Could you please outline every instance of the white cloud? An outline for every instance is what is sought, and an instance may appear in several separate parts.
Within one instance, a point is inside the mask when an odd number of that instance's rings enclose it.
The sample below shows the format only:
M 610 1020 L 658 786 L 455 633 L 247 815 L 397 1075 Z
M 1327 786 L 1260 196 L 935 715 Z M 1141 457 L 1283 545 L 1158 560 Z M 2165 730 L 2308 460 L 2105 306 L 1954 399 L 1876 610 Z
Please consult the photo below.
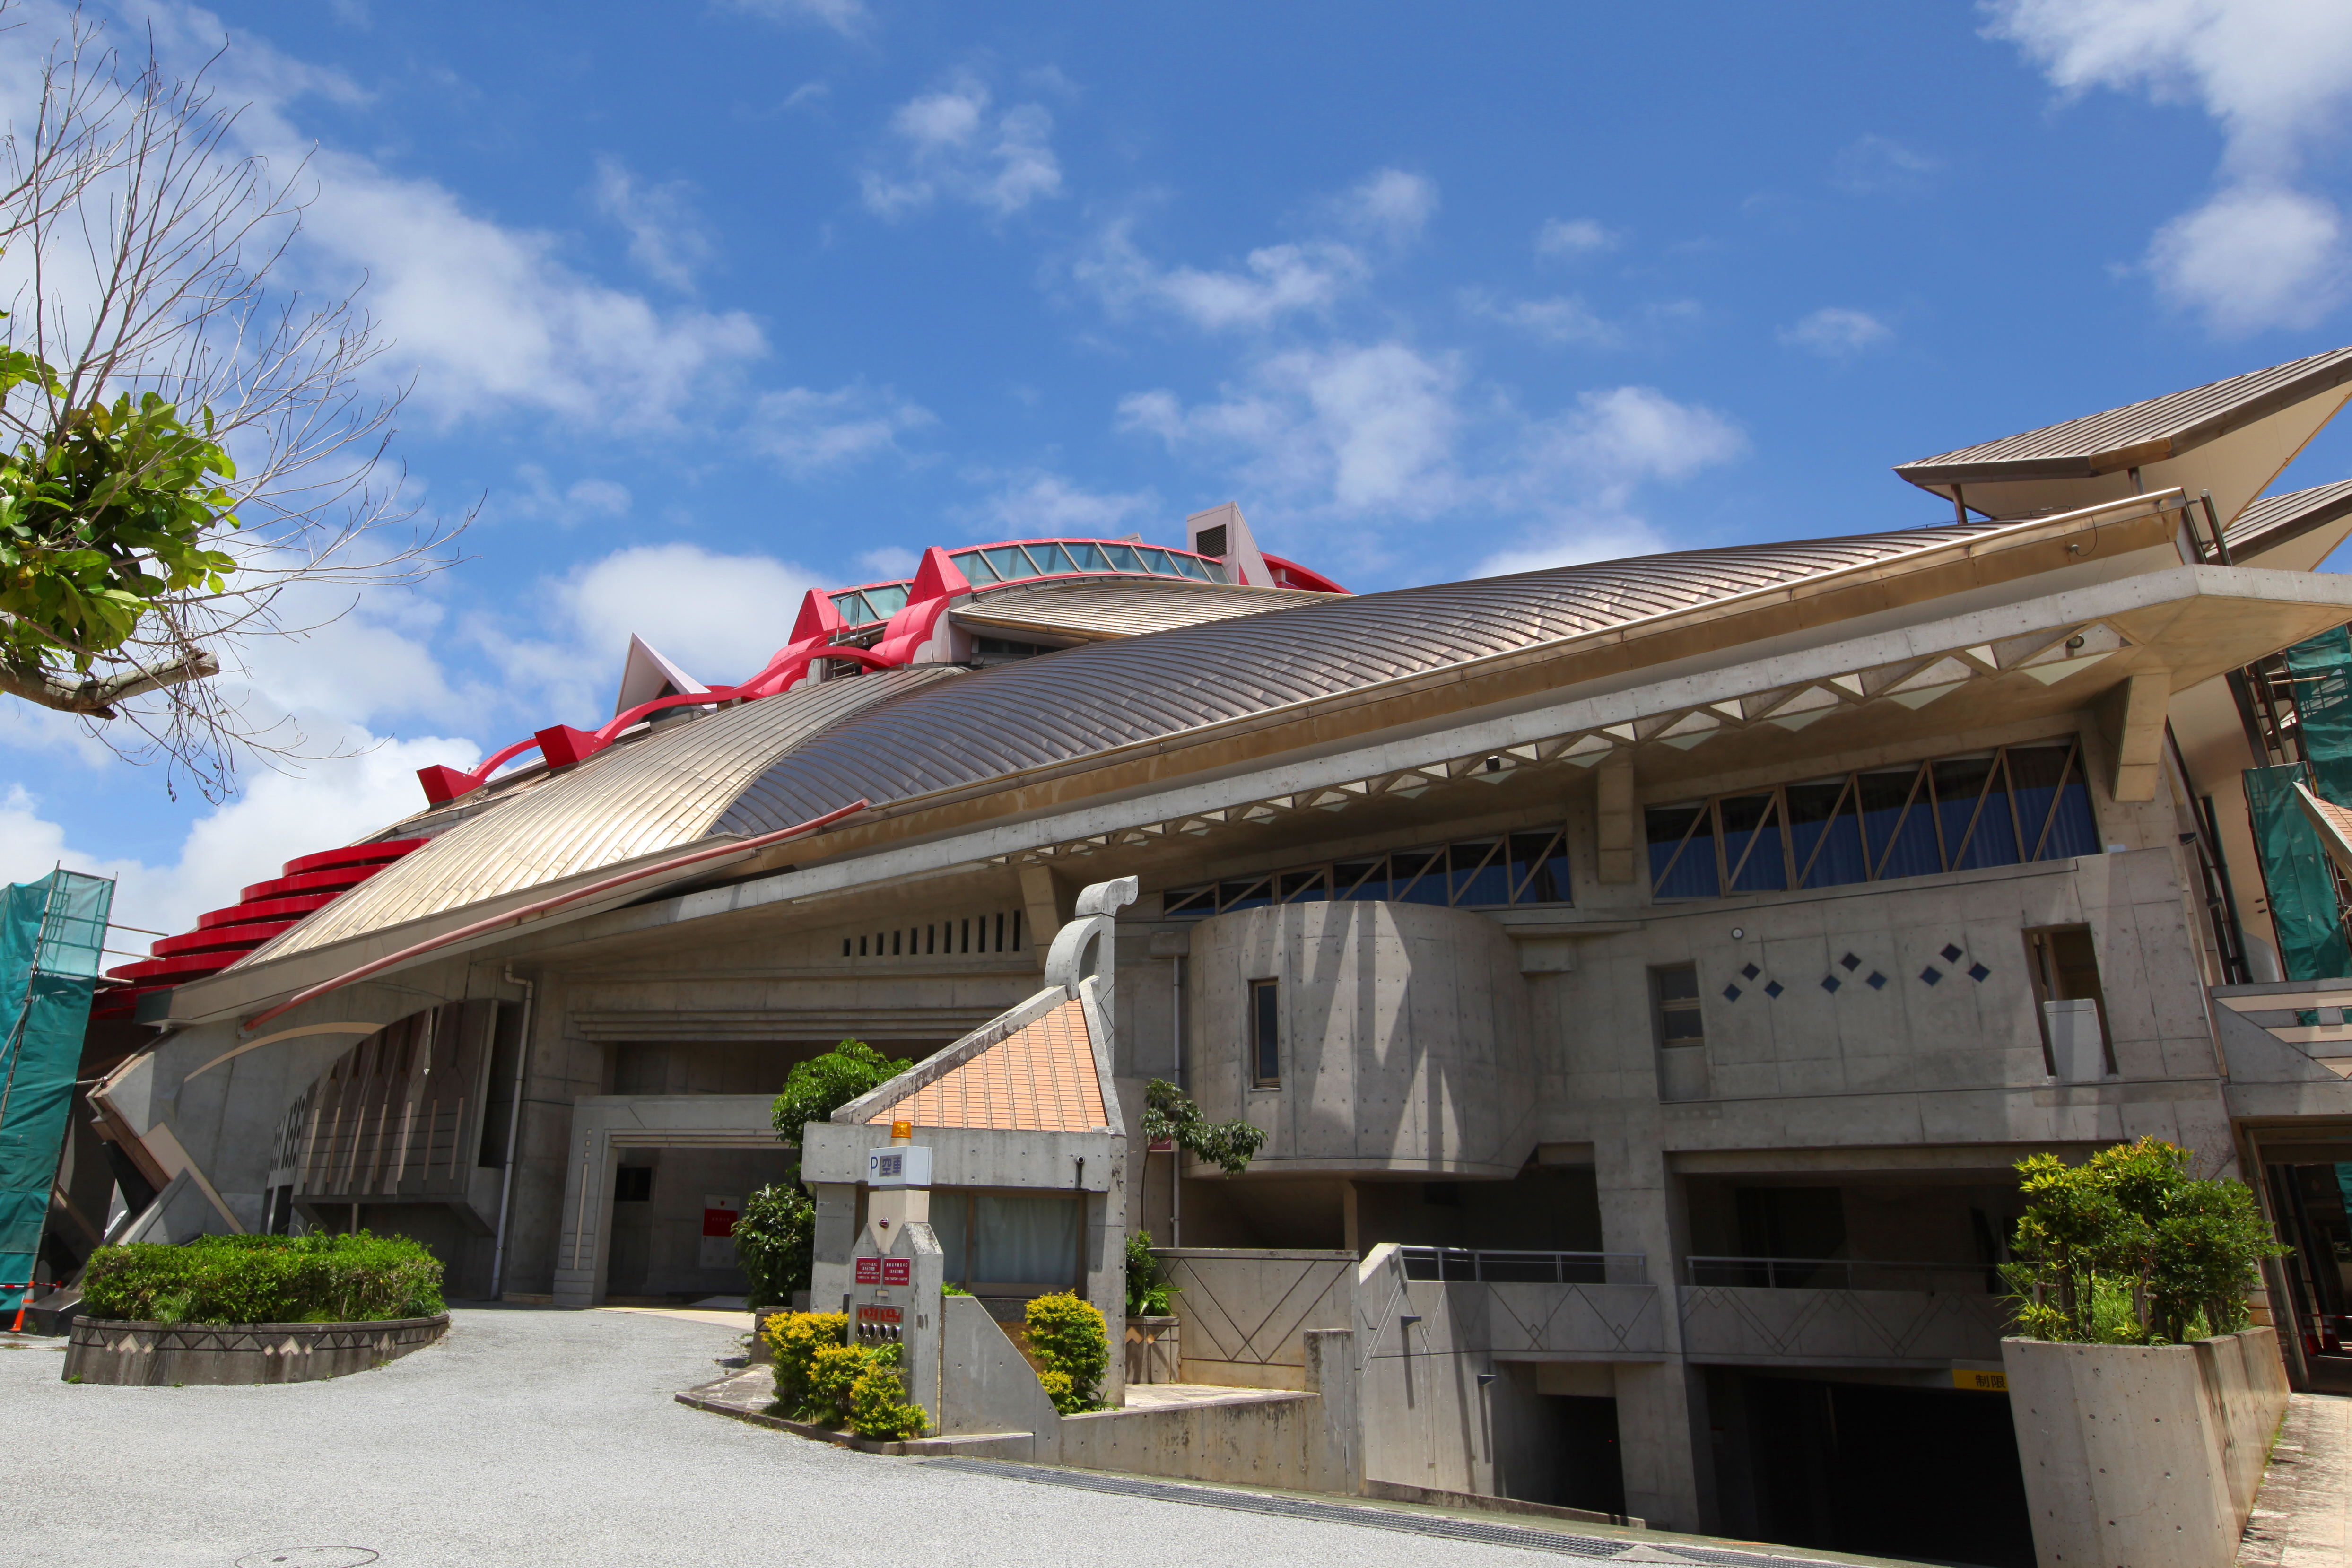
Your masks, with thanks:
M 1329 204 L 1330 215 L 1344 227 L 1381 238 L 1391 245 L 1402 245 L 1418 237 L 1440 205 L 1437 184 L 1427 177 L 1391 168 L 1378 170 Z
M 1569 220 L 1554 218 L 1546 221 L 1538 230 L 1533 245 L 1538 256 L 1559 259 L 1568 259 L 1612 248 L 1619 242 L 1619 236 L 1593 219 L 1586 218 Z
M 1531 532 L 1516 544 L 1488 555 L 1471 571 L 1472 577 L 1499 576 L 1597 561 L 1606 561 L 1658 552 L 1670 547 L 1654 527 L 1642 519 L 1605 513 L 1575 515 L 1557 520 Z
M 803 386 L 763 395 L 756 403 L 748 430 L 751 444 L 797 479 L 850 467 L 883 451 L 896 450 L 898 437 L 937 422 L 927 409 L 898 397 L 890 389 L 851 384 L 824 394 Z
M 1024 102 L 992 114 L 991 89 L 970 74 L 960 74 L 946 88 L 914 98 L 893 113 L 889 128 L 895 155 L 888 169 L 872 167 L 862 177 L 864 201 L 870 211 L 891 219 L 927 208 L 939 199 L 960 201 L 1003 217 L 1061 193 L 1061 173 L 1051 143 L 1052 118 L 1041 105 Z
M 911 577 L 919 564 L 920 556 L 914 551 L 903 546 L 891 545 L 880 547 L 861 553 L 856 558 L 858 565 L 866 574 L 862 581 L 881 581 Z
M 2225 190 L 2204 206 L 2167 223 L 2152 240 L 2147 259 L 2162 294 L 2176 303 L 2203 311 L 2215 332 L 2238 337 L 2269 327 L 2304 328 L 2317 324 L 2344 300 L 2352 263 L 2341 212 L 2324 198 L 2286 188 L 2238 185 Z
M 1893 337 L 1892 330 L 1877 318 L 1866 312 L 1845 308 L 1827 307 L 1816 310 L 1777 333 L 1780 342 L 1831 359 L 1845 358 L 1884 343 Z
M 1612 346 L 1622 340 L 1619 330 L 1592 312 L 1580 296 L 1556 296 L 1540 300 L 1504 300 L 1486 290 L 1471 289 L 1462 293 L 1463 306 L 1473 314 L 1507 325 L 1549 342 Z
M 1144 255 L 1132 241 L 1130 219 L 1109 224 L 1074 270 L 1115 312 L 1144 303 L 1168 311 L 1203 330 L 1263 329 L 1294 312 L 1324 310 L 1369 276 L 1370 267 L 1354 246 L 1326 240 L 1270 246 L 1250 251 L 1239 270 L 1206 270 L 1185 266 L 1162 268 Z
M 1529 433 L 1525 466 L 1526 482 L 1549 487 L 1555 478 L 1573 477 L 1614 497 L 1644 481 L 1681 479 L 1702 468 L 1730 461 L 1746 451 L 1746 437 L 1729 419 L 1704 406 L 1681 404 L 1651 387 L 1624 386 L 1580 394 L 1575 408 L 1535 425 Z
M 863 35 L 873 18 L 861 0 L 728 0 L 737 9 L 780 23 L 806 22 L 828 27 L 845 37 L 856 38 Z
M 2226 335 L 2313 324 L 2345 299 L 2348 253 L 2341 215 L 2327 198 L 2297 186 L 2305 151 L 2338 137 L 2352 97 L 2352 8 L 2336 0 L 1995 0 L 1989 33 L 2013 42 L 2061 89 L 2072 94 L 2095 88 L 2144 92 L 2158 102 L 2194 102 L 2221 126 L 2226 142 L 2220 190 L 2204 207 L 2172 220 L 2153 239 L 2146 262 L 2162 292 L 2176 303 L 2204 314 L 2212 331 Z M 2252 267 L 2251 278 L 2234 270 L 2241 262 Z
M 629 510 L 634 500 L 630 489 L 615 481 L 595 478 L 583 479 L 559 491 L 542 466 L 524 463 L 516 469 L 520 489 L 494 494 L 491 500 L 499 512 L 520 518 L 553 521 L 568 526 L 586 519 L 621 516 Z
M 648 185 L 637 180 L 620 159 L 607 155 L 599 159 L 593 194 L 599 210 L 620 226 L 629 237 L 629 257 L 646 273 L 675 289 L 691 292 L 697 269 L 708 263 L 712 252 L 711 238 L 690 202 L 691 187 L 683 180 Z
M 1166 390 L 1130 395 L 1119 404 L 1122 427 L 1158 436 L 1172 448 L 1192 446 L 1243 454 L 1242 476 L 1254 487 L 1321 506 L 1415 517 L 1430 516 L 1458 504 L 1463 489 L 1453 461 L 1454 437 L 1462 417 L 1454 403 L 1462 374 L 1451 359 L 1427 357 L 1399 342 L 1288 351 L 1259 362 L 1242 388 L 1229 389 L 1223 401 L 1185 408 Z
M 1893 194 L 1918 190 L 1941 166 L 1939 162 L 1883 135 L 1869 132 L 1840 151 L 1832 162 L 1831 184 L 1854 195 Z
M 991 538 L 1115 537 L 1137 513 L 1150 511 L 1156 503 L 1149 494 L 1090 492 L 1061 475 L 1034 470 L 1012 477 L 982 503 L 979 514 Z

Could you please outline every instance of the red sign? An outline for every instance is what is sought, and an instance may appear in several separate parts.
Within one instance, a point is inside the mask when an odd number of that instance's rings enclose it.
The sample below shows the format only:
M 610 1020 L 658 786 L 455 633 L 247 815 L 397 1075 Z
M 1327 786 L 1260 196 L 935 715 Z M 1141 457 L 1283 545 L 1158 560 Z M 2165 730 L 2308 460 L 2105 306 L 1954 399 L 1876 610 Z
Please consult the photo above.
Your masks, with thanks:
M 890 1286 L 903 1286 L 911 1284 L 911 1259 L 901 1258 L 887 1258 L 880 1259 L 882 1267 L 882 1283 Z
M 857 1320 L 862 1322 L 898 1323 L 903 1320 L 903 1309 L 892 1307 L 861 1306 L 856 1310 Z
M 733 1226 L 740 1216 L 736 1211 L 707 1207 L 703 1212 L 702 1235 L 706 1237 L 731 1237 Z
M 856 1260 L 856 1270 L 855 1282 L 859 1285 L 876 1285 L 883 1282 L 882 1268 L 884 1260 L 877 1257 L 858 1257 Z

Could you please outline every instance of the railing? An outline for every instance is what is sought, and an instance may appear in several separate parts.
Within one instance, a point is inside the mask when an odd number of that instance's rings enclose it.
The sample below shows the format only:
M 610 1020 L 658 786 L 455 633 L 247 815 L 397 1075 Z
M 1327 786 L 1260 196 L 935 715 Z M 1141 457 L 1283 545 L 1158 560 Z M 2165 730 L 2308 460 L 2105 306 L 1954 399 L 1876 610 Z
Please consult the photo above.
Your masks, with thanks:
M 1405 1247 L 1400 1248 L 1407 1279 L 1451 1282 L 1573 1284 L 1648 1284 L 1645 1254 L 1473 1249 Z
M 1779 1289 L 1916 1291 L 1954 1294 L 1999 1294 L 2003 1288 L 1996 1271 L 1983 1264 L 1903 1261 L 1692 1256 L 1686 1259 L 1688 1282 L 1693 1286 Z

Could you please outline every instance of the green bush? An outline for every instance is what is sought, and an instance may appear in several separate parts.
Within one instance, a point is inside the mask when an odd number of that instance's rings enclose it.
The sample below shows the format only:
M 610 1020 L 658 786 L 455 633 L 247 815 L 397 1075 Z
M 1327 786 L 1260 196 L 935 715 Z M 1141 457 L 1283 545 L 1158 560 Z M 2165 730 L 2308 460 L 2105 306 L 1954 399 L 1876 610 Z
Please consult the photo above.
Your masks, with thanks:
M 887 1059 L 862 1040 L 845 1039 L 827 1053 L 793 1066 L 772 1110 L 772 1122 L 784 1143 L 798 1145 L 807 1123 L 826 1121 L 835 1110 L 912 1068 L 912 1059 Z
M 1154 1079 L 1146 1085 L 1146 1109 L 1140 1121 L 1140 1129 L 1148 1143 L 1171 1142 L 1177 1148 L 1217 1165 L 1229 1174 L 1240 1174 L 1263 1146 L 1268 1134 L 1240 1119 L 1219 1123 L 1207 1121 L 1192 1100 L 1173 1084 Z
M 1160 1262 L 1153 1250 L 1151 1235 L 1146 1230 L 1130 1233 L 1125 1243 L 1125 1276 L 1128 1316 L 1169 1316 L 1177 1289 L 1164 1282 Z
M 2011 1287 L 2019 1330 L 2028 1337 L 2062 1342 L 2165 1344 L 2242 1330 L 2249 1320 L 2247 1297 L 2258 1282 L 2260 1259 L 2284 1253 L 2263 1221 L 2249 1189 L 2234 1180 L 2192 1178 L 2189 1152 L 2149 1136 L 2105 1150 L 2077 1168 L 2049 1153 L 2019 1162 L 2022 1192 L 2032 1201 L 2015 1229 L 2012 1260 L 2000 1272 Z
M 771 1349 L 777 1402 L 786 1413 L 798 1418 L 810 1405 L 813 1396 L 812 1370 L 816 1352 L 825 1347 L 844 1344 L 849 1318 L 842 1312 L 782 1312 L 765 1318 L 761 1331 Z
M 837 1344 L 818 1347 L 811 1360 L 809 1373 L 809 1401 L 801 1413 L 802 1418 L 835 1428 L 849 1424 L 856 1383 L 872 1366 L 872 1354 L 865 1346 Z
M 749 1309 L 790 1305 L 793 1293 L 809 1289 L 814 1251 L 814 1205 L 797 1183 L 768 1184 L 753 1193 L 731 1229 L 738 1261 L 750 1280 Z
M 101 1319 L 213 1324 L 382 1321 L 434 1315 L 444 1310 L 441 1262 L 415 1239 L 360 1232 L 352 1235 L 264 1236 L 205 1236 L 181 1246 L 142 1244 L 102 1248 L 92 1254 L 83 1283 L 83 1300 L 89 1312 Z
M 852 1386 L 850 1426 L 857 1436 L 869 1439 L 894 1441 L 921 1436 L 929 1428 L 929 1419 L 921 1408 L 909 1403 L 895 1366 L 882 1364 L 875 1357 Z
M 1098 1386 L 1108 1364 L 1108 1342 L 1104 1317 L 1097 1308 L 1068 1291 L 1034 1298 L 1028 1303 L 1024 1323 L 1029 1345 L 1045 1365 L 1039 1374 L 1060 1414 L 1104 1408 L 1097 1396 Z M 1057 1375 L 1066 1381 L 1057 1392 L 1050 1379 Z

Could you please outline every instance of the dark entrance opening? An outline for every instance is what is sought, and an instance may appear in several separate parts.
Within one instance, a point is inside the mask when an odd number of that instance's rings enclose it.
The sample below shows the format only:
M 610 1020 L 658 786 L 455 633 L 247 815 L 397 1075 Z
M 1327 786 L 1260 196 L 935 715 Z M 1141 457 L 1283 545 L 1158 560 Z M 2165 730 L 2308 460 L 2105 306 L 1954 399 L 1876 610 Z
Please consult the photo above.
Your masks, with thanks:
M 1559 1411 L 1558 1430 L 1559 1460 L 1557 1505 L 1623 1517 L 1625 1510 L 1623 1476 L 1619 1441 L 1617 1403 L 1613 1397 L 1561 1395 L 1552 1397 Z
M 1769 1542 L 1844 1552 L 2008 1568 L 2032 1568 L 2035 1562 L 2029 1513 L 2008 1399 L 1991 1394 L 1748 1375 L 1734 1404 L 1744 1407 L 1749 1507 L 1757 1533 Z

